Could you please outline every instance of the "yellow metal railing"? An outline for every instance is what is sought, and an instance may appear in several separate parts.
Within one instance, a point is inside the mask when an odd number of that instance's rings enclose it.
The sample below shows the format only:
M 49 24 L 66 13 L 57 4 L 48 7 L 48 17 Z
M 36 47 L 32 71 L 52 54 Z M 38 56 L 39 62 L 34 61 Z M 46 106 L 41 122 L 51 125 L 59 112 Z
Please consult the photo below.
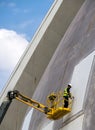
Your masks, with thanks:
M 64 107 L 64 101 L 67 99 L 64 99 L 62 91 L 58 91 L 60 92 L 54 93 L 56 96 L 55 100 L 49 100 L 48 96 L 46 102 L 46 106 L 50 108 L 51 107 L 56 109 L 56 108 L 60 107 Z M 68 101 L 68 108 L 72 108 L 72 101 L 74 100 L 69 98 Z M 53 93 L 49 94 L 52 95 L 52 94 Z

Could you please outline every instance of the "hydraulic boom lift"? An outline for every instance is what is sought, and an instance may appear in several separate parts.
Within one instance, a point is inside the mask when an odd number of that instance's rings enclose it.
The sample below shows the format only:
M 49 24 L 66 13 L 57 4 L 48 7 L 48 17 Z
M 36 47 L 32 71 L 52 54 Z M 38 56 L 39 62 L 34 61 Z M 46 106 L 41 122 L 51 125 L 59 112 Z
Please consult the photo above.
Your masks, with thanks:
M 20 93 L 19 91 L 15 90 L 13 91 L 9 91 L 7 95 L 8 101 L 2 103 L 2 104 L 0 108 L 0 123 L 1 123 L 7 110 L 11 103 L 13 99 L 15 99 L 21 102 L 22 102 L 27 105 L 33 107 L 33 108 L 38 110 L 39 111 L 43 113 L 47 116 L 47 118 L 54 120 L 56 120 L 62 117 L 70 112 L 71 112 L 72 100 L 71 98 L 69 102 L 69 106 L 68 108 L 64 108 L 64 101 L 63 97 L 60 96 L 60 94 L 57 94 L 56 99 L 53 103 L 53 106 L 51 106 L 50 101 L 47 96 L 47 105 L 44 105 L 32 99 L 31 99 L 28 97 Z

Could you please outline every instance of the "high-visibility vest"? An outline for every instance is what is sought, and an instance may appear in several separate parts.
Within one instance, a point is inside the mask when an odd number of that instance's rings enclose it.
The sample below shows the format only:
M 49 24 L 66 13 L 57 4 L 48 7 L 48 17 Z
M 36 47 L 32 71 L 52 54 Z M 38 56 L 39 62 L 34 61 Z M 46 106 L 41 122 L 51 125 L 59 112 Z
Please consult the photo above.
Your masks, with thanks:
M 69 92 L 68 94 L 67 89 L 66 87 L 64 90 L 63 96 L 69 96 Z

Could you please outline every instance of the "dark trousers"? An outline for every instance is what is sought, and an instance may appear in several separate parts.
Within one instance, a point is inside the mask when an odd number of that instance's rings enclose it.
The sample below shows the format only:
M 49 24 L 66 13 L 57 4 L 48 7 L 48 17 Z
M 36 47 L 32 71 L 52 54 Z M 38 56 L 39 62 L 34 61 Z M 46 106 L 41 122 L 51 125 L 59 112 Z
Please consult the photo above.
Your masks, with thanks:
M 69 99 L 68 96 L 64 96 L 64 108 L 68 108 Z

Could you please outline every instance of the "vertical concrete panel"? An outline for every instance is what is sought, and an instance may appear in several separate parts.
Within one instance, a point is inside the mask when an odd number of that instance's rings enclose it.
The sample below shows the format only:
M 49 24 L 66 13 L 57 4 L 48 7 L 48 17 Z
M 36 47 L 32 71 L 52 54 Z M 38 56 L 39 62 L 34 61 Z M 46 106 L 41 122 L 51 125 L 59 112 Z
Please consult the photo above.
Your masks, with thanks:
M 95 56 L 93 62 L 93 63 L 90 75 L 90 77 L 88 85 L 89 88 L 87 92 L 86 97 L 87 97 L 84 110 L 84 115 L 85 113 L 84 119 L 83 130 L 95 130 Z
M 79 117 L 67 125 L 60 129 L 61 130 L 82 130 L 82 127 L 84 115 L 83 115 Z
M 72 114 L 75 114 L 81 110 L 82 110 L 83 106 L 83 105 L 85 94 L 86 89 L 88 81 L 91 68 L 93 60 L 93 59 L 95 52 L 92 53 L 83 60 L 77 65 L 76 66 L 74 70 L 72 78 L 71 83 L 73 87 L 72 88 L 72 92 L 75 98 L 74 101 L 73 105 Z

